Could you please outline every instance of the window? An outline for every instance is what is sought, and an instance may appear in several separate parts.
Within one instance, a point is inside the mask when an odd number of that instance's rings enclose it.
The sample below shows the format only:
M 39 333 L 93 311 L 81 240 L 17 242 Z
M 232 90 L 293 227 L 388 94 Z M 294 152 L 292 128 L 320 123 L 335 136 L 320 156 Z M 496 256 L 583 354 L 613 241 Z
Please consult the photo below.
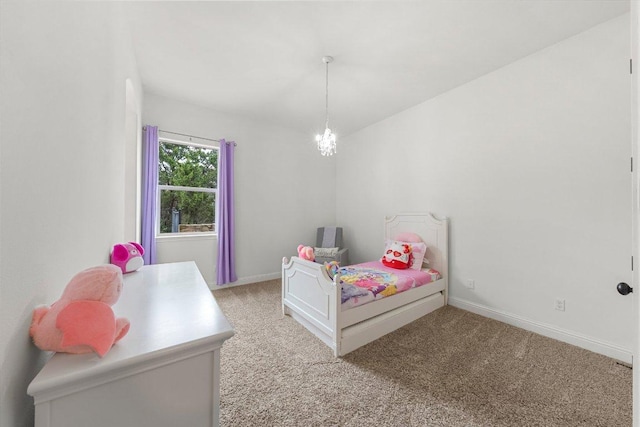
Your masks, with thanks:
M 159 205 L 158 228 L 160 235 L 168 235 L 182 233 L 215 233 L 215 203 L 217 191 L 218 149 L 219 148 L 159 138 L 159 142 L 158 201 Z

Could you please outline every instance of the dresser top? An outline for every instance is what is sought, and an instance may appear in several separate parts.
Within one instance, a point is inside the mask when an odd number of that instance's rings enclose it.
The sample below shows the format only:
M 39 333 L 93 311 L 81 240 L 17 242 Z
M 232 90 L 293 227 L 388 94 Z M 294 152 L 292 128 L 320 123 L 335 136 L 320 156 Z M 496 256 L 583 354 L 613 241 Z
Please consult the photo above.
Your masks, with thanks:
M 119 301 L 112 307 L 116 317 L 126 317 L 131 323 L 129 332 L 102 358 L 93 353 L 79 355 L 62 353 L 55 353 L 28 387 L 28 393 L 38 400 L 47 400 L 54 395 L 66 394 L 111 381 L 123 376 L 143 371 L 184 358 L 212 351 L 235 333 L 219 307 L 194 262 L 183 262 L 145 266 L 136 271 L 124 275 L 124 286 Z

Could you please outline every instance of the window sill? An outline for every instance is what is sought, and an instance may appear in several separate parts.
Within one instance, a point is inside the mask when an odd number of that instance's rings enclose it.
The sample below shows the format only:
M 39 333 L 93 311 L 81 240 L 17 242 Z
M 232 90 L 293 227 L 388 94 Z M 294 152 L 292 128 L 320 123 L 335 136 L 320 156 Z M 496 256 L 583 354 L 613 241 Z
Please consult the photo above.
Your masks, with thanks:
M 189 240 L 202 240 L 200 239 L 208 240 L 206 239 L 213 240 L 217 239 L 217 233 L 210 232 L 212 233 L 186 233 L 166 234 L 156 235 L 156 241 L 166 241 Z

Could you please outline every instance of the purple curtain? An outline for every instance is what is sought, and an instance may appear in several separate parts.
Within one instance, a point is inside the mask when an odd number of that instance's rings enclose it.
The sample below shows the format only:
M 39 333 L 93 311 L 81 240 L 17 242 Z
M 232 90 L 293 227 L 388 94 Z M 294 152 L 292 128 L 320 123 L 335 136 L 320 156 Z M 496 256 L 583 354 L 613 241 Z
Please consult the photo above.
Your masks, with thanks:
M 154 126 L 146 126 L 144 131 L 143 152 L 142 199 L 141 240 L 141 244 L 144 249 L 144 253 L 143 257 L 145 265 L 156 264 L 156 240 L 155 238 L 156 226 L 157 193 L 158 177 L 159 153 L 158 128 Z
M 218 190 L 216 204 L 216 226 L 218 237 L 217 270 L 217 285 L 223 285 L 237 280 L 235 268 L 235 237 L 234 214 L 234 152 L 235 142 L 222 139 L 220 145 L 218 164 Z

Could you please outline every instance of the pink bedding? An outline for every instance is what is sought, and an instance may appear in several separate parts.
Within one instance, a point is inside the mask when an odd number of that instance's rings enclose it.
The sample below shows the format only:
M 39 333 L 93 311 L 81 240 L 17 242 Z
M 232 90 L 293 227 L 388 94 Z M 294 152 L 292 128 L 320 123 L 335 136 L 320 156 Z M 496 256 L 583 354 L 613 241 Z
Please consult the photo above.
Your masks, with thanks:
M 379 260 L 340 268 L 339 272 L 342 289 L 342 310 L 351 308 L 398 293 L 433 282 L 441 278 L 440 272 L 432 269 L 426 270 L 418 270 L 408 269 L 402 270 L 386 267 Z

